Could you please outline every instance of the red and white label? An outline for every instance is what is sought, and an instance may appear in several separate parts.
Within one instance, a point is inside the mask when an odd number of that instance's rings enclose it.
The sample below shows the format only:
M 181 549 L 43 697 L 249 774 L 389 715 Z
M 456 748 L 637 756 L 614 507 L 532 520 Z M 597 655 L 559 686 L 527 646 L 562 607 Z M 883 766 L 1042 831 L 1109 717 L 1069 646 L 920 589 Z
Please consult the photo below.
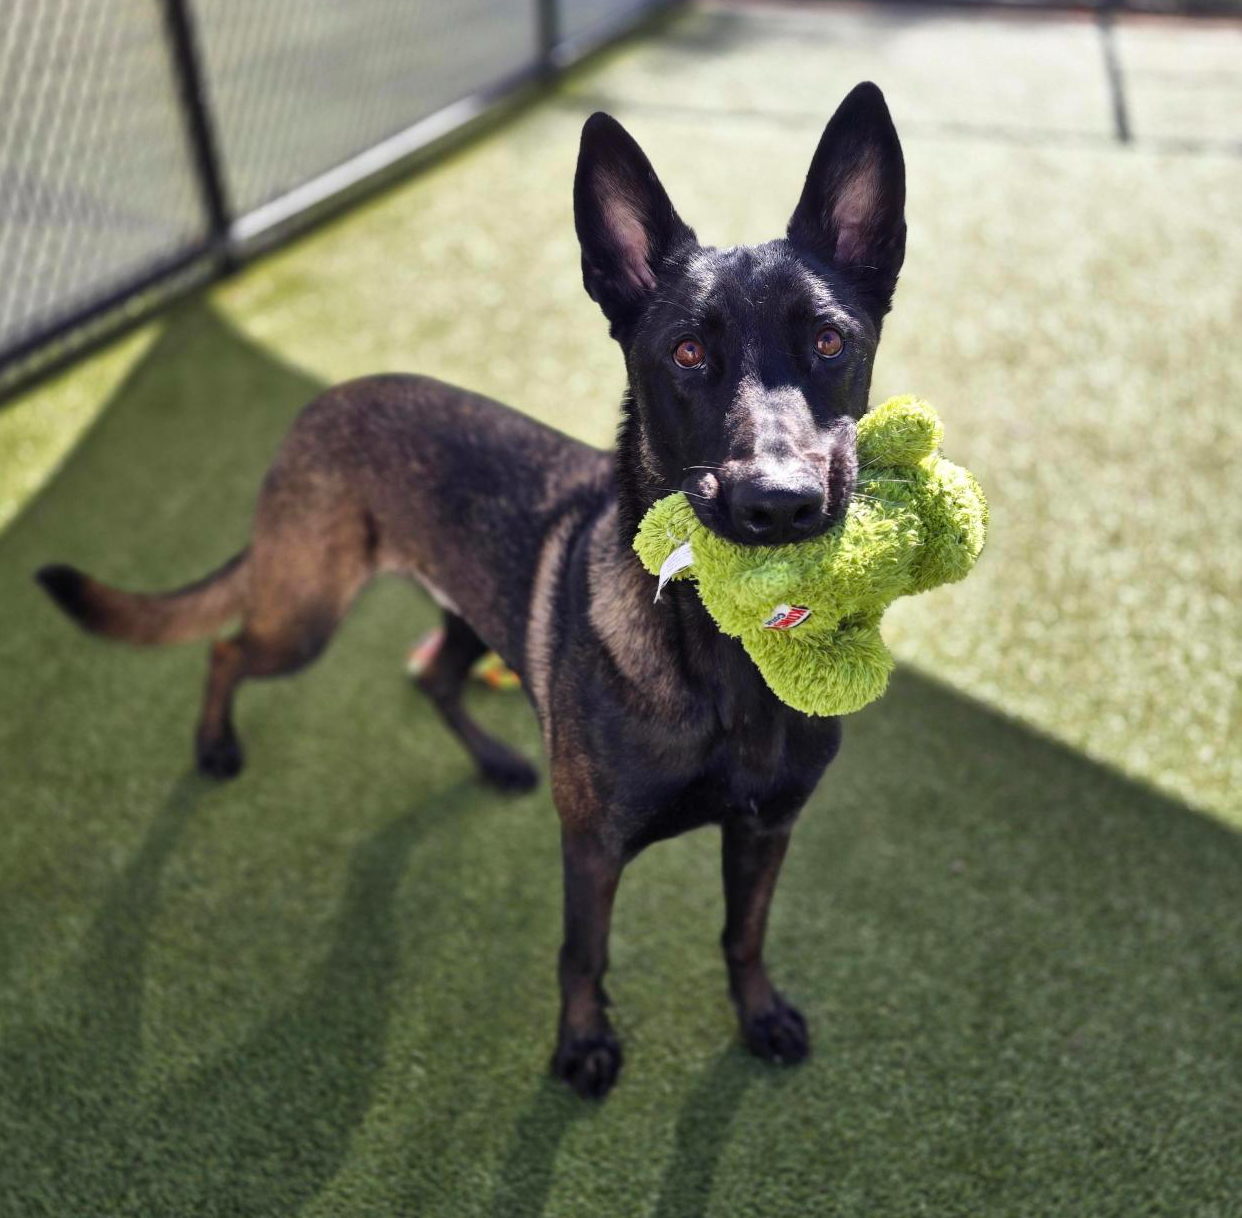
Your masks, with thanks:
M 776 630 L 787 630 L 792 629 L 804 622 L 811 614 L 811 610 L 807 607 L 784 604 L 777 606 L 763 624 L 765 629 Z

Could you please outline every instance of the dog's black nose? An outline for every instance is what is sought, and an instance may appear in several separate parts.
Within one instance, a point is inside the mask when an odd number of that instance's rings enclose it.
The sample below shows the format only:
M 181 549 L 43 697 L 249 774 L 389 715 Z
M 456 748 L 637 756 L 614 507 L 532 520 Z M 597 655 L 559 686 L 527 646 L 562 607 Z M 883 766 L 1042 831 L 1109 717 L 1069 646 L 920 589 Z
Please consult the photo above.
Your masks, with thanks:
M 744 481 L 734 486 L 729 496 L 730 519 L 739 539 L 758 544 L 781 544 L 799 540 L 814 533 L 822 522 L 825 497 L 821 487 L 808 483 L 775 486 L 755 481 Z

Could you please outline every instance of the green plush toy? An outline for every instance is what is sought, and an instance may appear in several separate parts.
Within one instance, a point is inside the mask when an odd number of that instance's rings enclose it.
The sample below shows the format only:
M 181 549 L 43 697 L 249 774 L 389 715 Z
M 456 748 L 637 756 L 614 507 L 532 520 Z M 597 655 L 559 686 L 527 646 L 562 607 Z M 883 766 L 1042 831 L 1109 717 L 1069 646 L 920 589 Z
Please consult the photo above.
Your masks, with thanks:
M 969 472 L 937 455 L 944 430 L 935 412 L 924 401 L 905 396 L 889 399 L 858 422 L 859 469 L 857 488 L 843 521 L 827 533 L 807 542 L 768 547 L 747 547 L 725 540 L 703 526 L 682 492 L 661 499 L 644 515 L 634 545 L 645 568 L 664 582 L 669 578 L 694 578 L 701 601 L 722 631 L 740 639 L 774 694 L 793 708 L 812 715 L 840 715 L 858 710 L 883 694 L 894 663 L 878 629 L 883 612 L 896 598 L 962 579 L 972 569 L 984 542 L 988 507 L 978 484 Z

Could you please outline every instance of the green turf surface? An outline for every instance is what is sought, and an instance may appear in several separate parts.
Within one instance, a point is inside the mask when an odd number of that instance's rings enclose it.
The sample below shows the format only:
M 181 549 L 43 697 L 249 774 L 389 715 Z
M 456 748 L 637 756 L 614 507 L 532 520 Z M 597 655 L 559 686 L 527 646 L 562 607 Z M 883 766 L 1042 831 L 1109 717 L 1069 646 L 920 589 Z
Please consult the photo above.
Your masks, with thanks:
M 44 557 L 103 555 L 116 579 L 188 578 L 230 549 L 270 445 L 313 384 L 249 344 L 204 309 L 178 315 L 71 463 L 0 544 L 0 670 L 5 671 L 6 849 L 1 859 L 0 1120 L 5 1214 L 431 1214 L 1226 1213 L 1242 1109 L 1242 1028 L 1236 1018 L 1242 944 L 1235 932 L 1242 840 L 1228 830 L 927 679 L 904 673 L 887 699 L 851 721 L 846 750 L 801 825 L 775 912 L 771 952 L 782 983 L 804 1006 L 817 1036 L 815 1057 L 796 1073 L 762 1067 L 737 1048 L 714 943 L 720 917 L 713 833 L 654 848 L 626 876 L 617 918 L 612 988 L 630 1059 L 620 1088 L 601 1110 L 580 1103 L 546 1079 L 559 899 L 555 819 L 546 791 L 515 801 L 489 795 L 400 672 L 401 644 L 433 619 L 427 604 L 396 581 L 370 591 L 325 659 L 299 678 L 248 688 L 239 719 L 253 765 L 237 784 L 217 787 L 188 771 L 189 739 L 204 659 L 197 645 L 142 655 L 76 636 L 22 577 Z M 484 722 L 534 752 L 537 731 L 520 698 L 477 692 Z
M 1242 1063 L 1238 758 L 1238 305 L 1237 158 L 1150 143 L 1110 144 L 1107 111 L 1064 105 L 1064 88 L 1101 99 L 1071 22 L 1054 109 L 1066 143 L 1044 138 L 1038 72 L 1020 89 L 1012 18 L 964 43 L 983 75 L 999 64 L 993 111 L 972 131 L 951 87 L 909 72 L 956 45 L 962 17 L 843 18 L 767 12 L 696 14 L 595 69 L 494 137 L 242 275 L 142 339 L 93 361 L 0 416 L 0 478 L 19 512 L 0 544 L 0 1215 L 444 1215 L 1228 1215 L 1237 1212 Z M 383 367 L 420 368 L 499 395 L 590 439 L 605 441 L 614 423 L 620 364 L 579 284 L 567 196 L 580 117 L 605 98 L 647 146 L 679 205 L 706 239 L 762 239 L 784 223 L 826 110 L 861 73 L 888 86 L 911 166 L 911 253 L 877 373 L 877 394 L 913 389 L 933 398 L 948 426 L 950 455 L 980 473 L 996 511 L 991 546 L 970 581 L 903 606 L 889 631 L 906 664 L 887 698 L 848 722 L 845 749 L 800 824 L 773 915 L 771 963 L 812 1024 L 815 1056 L 797 1072 L 754 1064 L 737 1046 L 715 944 L 721 916 L 714 833 L 659 845 L 627 872 L 619 900 L 610 985 L 629 1059 L 618 1090 L 602 1108 L 583 1105 L 548 1080 L 560 885 L 555 816 L 546 789 L 514 801 L 490 795 L 400 671 L 404 646 L 435 619 L 425 599 L 397 581 L 373 586 L 321 663 L 293 679 L 246 687 L 238 717 L 252 765 L 237 783 L 217 788 L 190 773 L 189 744 L 204 667 L 201 645 L 141 654 L 81 637 L 47 607 L 27 575 L 50 558 L 81 563 L 118 582 L 163 586 L 196 576 L 237 548 L 262 470 L 295 409 L 324 381 Z M 521 697 L 477 691 L 473 703 L 488 727 L 536 755 L 536 726 Z M 1158 115 L 1162 77 L 1149 70 L 1144 115 Z M 1188 103 L 1180 91 L 1160 120 L 1176 134 Z M 1195 473 L 1168 491 L 1157 477 L 1179 463 Z M 32 490 L 78 437 L 61 472 Z

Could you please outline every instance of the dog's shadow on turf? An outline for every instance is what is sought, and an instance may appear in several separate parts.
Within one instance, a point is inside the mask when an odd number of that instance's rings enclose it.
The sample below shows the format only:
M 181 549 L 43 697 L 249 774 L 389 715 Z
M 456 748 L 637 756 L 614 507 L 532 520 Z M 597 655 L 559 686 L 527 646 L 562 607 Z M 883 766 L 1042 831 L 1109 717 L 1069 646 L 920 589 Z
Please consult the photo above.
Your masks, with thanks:
M 468 783 L 438 793 L 355 847 L 330 949 L 302 995 L 235 1049 L 163 1090 L 145 1093 L 139 1075 L 145 954 L 158 901 L 161 872 L 209 786 L 195 775 L 176 783 L 135 856 L 115 881 L 87 937 L 80 968 L 78 1016 L 69 1026 L 27 1028 L 0 1048 L 0 1114 L 10 1134 L 3 1148 L 5 1213 L 139 1213 L 184 1212 L 250 1215 L 295 1212 L 334 1176 L 370 1103 L 373 1078 L 383 1059 L 397 953 L 391 904 L 410 852 L 419 839 L 477 794 Z M 118 1177 L 127 1181 L 125 1196 L 114 1195 Z
M 702 1218 L 710 1201 L 715 1174 L 734 1118 L 749 1087 L 760 1076 L 772 1081 L 771 1067 L 754 1061 L 741 1046 L 733 1046 L 718 1055 L 686 1098 L 677 1119 L 672 1154 L 662 1180 L 653 1218 Z M 544 1212 L 554 1178 L 556 1157 L 560 1144 L 574 1122 L 588 1117 L 595 1110 L 558 1081 L 548 1076 L 536 1087 L 532 1100 L 519 1115 L 498 1173 L 499 1182 L 488 1211 L 492 1218 L 536 1218 Z
M 561 1142 L 574 1122 L 585 1117 L 589 1111 L 588 1104 L 549 1074 L 537 1084 L 531 1101 L 518 1116 L 506 1151 L 497 1173 L 498 1181 L 488 1212 L 493 1218 L 523 1218 L 542 1214 L 553 1182 L 556 1155 Z
M 728 1133 L 746 1092 L 760 1071 L 771 1076 L 772 1067 L 757 1062 L 740 1046 L 733 1046 L 718 1056 L 685 1100 L 679 1113 L 675 1130 L 673 1152 L 662 1178 L 658 1203 L 652 1218 L 701 1218 L 706 1213 L 718 1164 L 728 1140 Z

